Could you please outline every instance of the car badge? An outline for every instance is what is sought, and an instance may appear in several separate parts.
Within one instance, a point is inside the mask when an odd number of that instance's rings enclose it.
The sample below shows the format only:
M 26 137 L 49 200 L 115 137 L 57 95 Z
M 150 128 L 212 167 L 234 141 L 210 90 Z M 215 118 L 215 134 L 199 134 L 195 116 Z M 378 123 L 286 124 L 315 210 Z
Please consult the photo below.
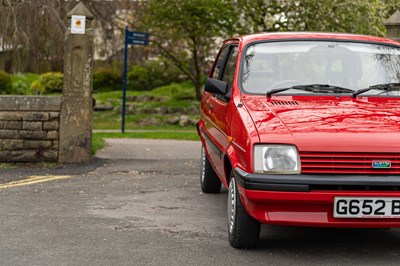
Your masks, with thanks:
M 373 161 L 372 164 L 372 168 L 382 169 L 387 168 L 391 168 L 391 162 L 389 161 Z

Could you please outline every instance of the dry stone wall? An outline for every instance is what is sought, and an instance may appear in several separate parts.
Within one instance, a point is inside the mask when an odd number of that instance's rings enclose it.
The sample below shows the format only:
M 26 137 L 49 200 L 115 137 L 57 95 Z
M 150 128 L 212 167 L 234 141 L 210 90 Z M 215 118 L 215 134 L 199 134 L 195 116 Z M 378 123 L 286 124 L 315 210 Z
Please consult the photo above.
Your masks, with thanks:
M 44 161 L 53 162 L 57 162 L 59 154 L 60 117 L 61 101 L 61 97 L 12 96 L 0 96 L 0 162 L 40 162 Z

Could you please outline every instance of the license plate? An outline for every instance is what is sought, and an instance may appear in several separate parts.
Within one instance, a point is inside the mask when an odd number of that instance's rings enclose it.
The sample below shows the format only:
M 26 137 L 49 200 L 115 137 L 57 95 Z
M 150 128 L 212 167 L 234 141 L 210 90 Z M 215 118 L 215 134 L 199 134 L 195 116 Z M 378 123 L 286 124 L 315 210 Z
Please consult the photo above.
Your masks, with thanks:
M 400 218 L 400 198 L 384 198 L 350 197 L 334 197 L 334 217 L 337 218 Z

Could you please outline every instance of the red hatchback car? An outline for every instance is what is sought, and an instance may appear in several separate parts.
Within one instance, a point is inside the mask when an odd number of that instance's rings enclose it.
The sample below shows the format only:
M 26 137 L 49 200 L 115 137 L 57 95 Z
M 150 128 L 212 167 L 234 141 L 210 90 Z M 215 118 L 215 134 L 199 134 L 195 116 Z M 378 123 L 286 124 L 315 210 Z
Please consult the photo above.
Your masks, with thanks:
M 206 83 L 201 103 L 201 113 L 198 130 L 203 145 L 201 155 L 201 190 L 206 193 L 219 193 L 222 183 L 228 190 L 228 222 L 229 240 L 232 246 L 238 248 L 248 248 L 256 246 L 260 232 L 260 223 L 297 226 L 387 228 L 400 226 L 400 43 L 387 39 L 369 36 L 326 33 L 262 33 L 231 38 L 223 43 Z

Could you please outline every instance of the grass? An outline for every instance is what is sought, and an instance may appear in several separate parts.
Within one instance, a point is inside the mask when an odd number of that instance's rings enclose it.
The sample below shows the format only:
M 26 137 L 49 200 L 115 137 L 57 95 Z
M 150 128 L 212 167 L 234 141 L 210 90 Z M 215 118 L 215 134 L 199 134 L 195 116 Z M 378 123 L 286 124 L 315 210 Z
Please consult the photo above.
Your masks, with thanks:
M 0 163 L 0 169 L 9 170 L 14 169 L 18 169 L 22 167 L 29 168 L 39 168 L 37 167 L 48 169 L 56 167 L 57 165 L 56 163 L 48 162 L 31 162 L 27 163 L 23 162 L 15 162 L 11 163 Z
M 199 102 L 195 100 L 195 91 L 190 81 L 178 84 L 173 84 L 155 89 L 151 91 L 127 91 L 127 106 L 133 106 L 134 110 L 126 113 L 125 122 L 125 130 L 145 130 L 143 131 L 120 133 L 93 133 L 93 155 L 105 146 L 104 138 L 133 138 L 156 139 L 193 140 L 200 140 L 195 126 L 191 126 L 167 125 L 162 123 L 167 119 L 179 115 L 169 114 L 160 114 L 156 113 L 148 114 L 141 112 L 141 110 L 153 110 L 161 107 L 182 108 L 188 108 L 192 106 L 198 108 Z M 94 114 L 93 129 L 106 129 L 121 130 L 121 117 L 122 95 L 122 91 L 115 91 L 113 92 L 105 92 L 97 93 L 93 95 L 97 103 L 110 105 L 119 108 L 119 111 L 114 110 L 110 111 L 96 112 Z M 143 126 L 143 121 L 150 119 L 157 120 L 160 124 Z M 194 120 L 198 119 L 198 115 L 190 115 L 189 117 Z M 142 98 L 140 101 L 138 97 Z M 149 99 L 142 99 L 147 97 Z
M 92 136 L 92 154 L 96 154 L 97 152 L 105 147 L 105 143 L 104 139 L 100 136 L 98 134 L 94 133 Z
M 177 125 L 160 125 L 144 126 L 139 124 L 140 120 L 144 119 L 153 118 L 160 120 L 166 119 L 167 115 L 147 115 L 141 114 L 133 115 L 127 114 L 125 118 L 125 129 L 131 129 L 135 130 L 139 129 L 150 130 L 195 130 L 195 126 L 184 126 L 184 127 Z M 102 112 L 95 112 L 93 118 L 93 129 L 113 129 L 117 130 L 121 129 L 121 121 L 122 119 L 121 114 L 118 114 L 112 111 L 106 111 Z
M 169 85 L 160 87 L 150 91 L 127 91 L 127 103 L 134 104 L 139 107 L 143 106 L 155 108 L 163 106 L 168 107 L 189 107 L 192 105 L 198 105 L 198 101 L 195 100 L 195 90 L 193 86 L 190 82 L 184 82 L 182 83 Z M 113 106 L 122 106 L 122 91 L 113 91 L 111 92 L 107 92 L 95 93 L 93 96 L 98 103 L 105 104 L 105 103 L 110 104 Z M 153 100 L 141 102 L 129 101 L 130 97 L 149 96 L 157 100 Z
M 98 139 L 111 138 L 133 138 L 156 139 L 163 139 L 186 140 L 192 140 L 196 141 L 201 139 L 199 137 L 196 130 L 193 131 L 158 131 L 136 132 L 130 132 L 122 134 L 123 133 L 93 133 L 93 139 L 100 138 Z M 93 142 L 94 144 L 94 139 Z
M 166 86 L 160 87 L 150 91 L 127 91 L 127 110 L 125 120 L 125 129 L 149 129 L 156 130 L 160 129 L 175 130 L 194 130 L 195 126 L 189 126 L 183 127 L 171 125 L 165 125 L 167 120 L 178 116 L 171 113 L 165 114 L 161 114 L 156 111 L 163 107 L 169 110 L 177 110 L 175 109 L 187 110 L 187 108 L 199 108 L 199 103 L 195 98 L 195 90 L 193 86 L 190 82 L 185 82 L 178 84 L 173 84 Z M 116 109 L 111 111 L 95 112 L 94 114 L 93 129 L 121 129 L 122 91 L 114 91 L 112 92 L 106 92 L 96 93 L 92 96 L 96 99 L 97 104 L 103 104 L 110 105 Z M 198 115 L 189 115 L 190 119 L 197 121 Z M 146 123 L 149 120 L 152 120 L 156 122 Z M 160 126 L 154 125 L 159 123 Z
M 16 169 L 19 167 L 15 164 L 11 163 L 1 163 L 0 165 L 0 169 L 8 170 L 11 169 Z

